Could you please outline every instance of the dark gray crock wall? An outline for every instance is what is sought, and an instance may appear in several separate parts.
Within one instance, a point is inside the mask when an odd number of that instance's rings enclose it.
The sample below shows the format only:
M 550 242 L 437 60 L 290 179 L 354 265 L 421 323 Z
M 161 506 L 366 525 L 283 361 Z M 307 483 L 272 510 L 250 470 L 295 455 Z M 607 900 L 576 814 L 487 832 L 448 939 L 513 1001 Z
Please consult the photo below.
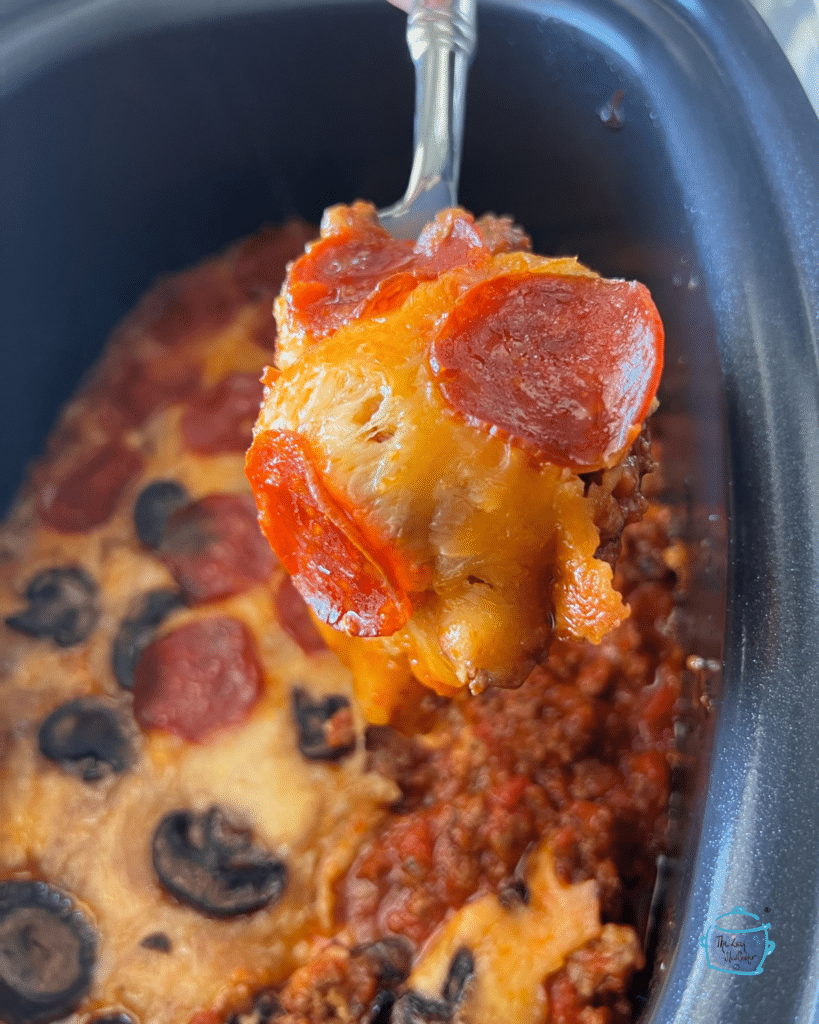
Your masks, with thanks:
M 471 81 L 461 198 L 475 210 L 511 211 L 532 231 L 539 251 L 575 252 L 605 273 L 639 277 L 651 286 L 668 328 L 668 361 L 659 426 L 671 458 L 671 499 L 689 507 L 694 535 L 713 550 L 688 611 L 700 652 L 718 653 L 722 631 L 720 537 L 726 524 L 729 537 L 724 680 L 702 740 L 705 774 L 696 793 L 679 886 L 645 1021 L 738 1024 L 819 1021 L 819 807 L 813 778 L 818 759 L 819 623 L 819 126 L 792 73 L 760 21 L 743 0 L 522 0 L 481 7 L 480 46 Z M 365 195 L 384 205 L 402 192 L 409 166 L 412 81 L 400 14 L 381 3 L 277 3 L 273 0 L 94 0 L 87 2 L 18 2 L 4 7 L 0 149 L 2 368 L 0 372 L 1 504 L 7 501 L 54 416 L 115 321 L 157 274 L 179 268 L 259 225 L 297 212 L 315 219 L 326 204 Z M 715 917 L 739 903 L 769 922 L 776 947 L 759 977 L 736 977 L 709 970 L 697 941 Z M 626 123 L 618 132 L 604 128 L 596 111 L 620 87 Z

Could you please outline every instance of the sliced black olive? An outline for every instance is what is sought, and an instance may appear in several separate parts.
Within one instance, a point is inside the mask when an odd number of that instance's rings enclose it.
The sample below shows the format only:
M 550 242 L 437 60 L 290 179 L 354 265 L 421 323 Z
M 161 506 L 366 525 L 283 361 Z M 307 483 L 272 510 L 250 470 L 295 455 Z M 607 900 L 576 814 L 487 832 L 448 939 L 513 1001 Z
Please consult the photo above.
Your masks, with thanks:
M 113 642 L 112 649 L 112 668 L 117 681 L 124 689 L 132 690 L 136 665 L 142 652 L 153 639 L 158 627 L 170 612 L 182 606 L 184 602 L 181 596 L 176 590 L 160 589 L 146 593 L 134 616 L 123 620 Z
M 448 973 L 443 985 L 440 999 L 435 999 L 412 992 L 405 993 L 395 1001 L 390 1019 L 390 1024 L 453 1024 L 455 1009 L 463 998 L 475 968 L 473 955 L 467 948 L 461 947 L 452 959 Z
M 270 1021 L 283 1014 L 284 1010 L 277 996 L 273 993 L 265 992 L 258 994 L 250 1011 L 241 1013 L 234 1013 L 228 1019 L 227 1024 L 269 1024 Z
M 140 941 L 140 945 L 144 948 L 164 953 L 170 953 L 172 946 L 170 938 L 163 932 L 154 932 L 147 935 Z
M 52 639 L 58 646 L 67 647 L 83 642 L 93 630 L 99 617 L 99 610 L 96 601 L 98 588 L 93 579 L 80 566 L 70 565 L 40 571 L 33 576 L 26 589 L 25 597 L 29 604 L 25 610 L 7 617 L 5 621 L 8 626 L 31 637 Z
M 135 1024 L 134 1020 L 127 1014 L 123 1013 L 118 1013 L 114 1014 L 110 1014 L 93 1019 L 89 1024 Z
M 442 1000 L 429 998 L 414 992 L 408 992 L 397 999 L 394 1004 L 391 1019 L 391 1024 L 451 1024 L 452 1018 L 452 1008 L 451 1004 Z
M 42 882 L 10 881 L 0 884 L 0 1015 L 7 1024 L 45 1024 L 69 1013 L 78 1005 L 89 987 L 96 946 L 93 930 L 67 896 Z
M 502 906 L 509 911 L 529 904 L 530 894 L 528 886 L 523 878 L 514 878 L 502 887 L 498 893 L 498 898 Z
M 99 698 L 81 697 L 72 700 L 59 707 L 44 720 L 38 734 L 39 749 L 45 757 L 59 764 L 65 771 L 77 774 L 86 782 L 96 781 L 111 773 L 121 773 L 133 763 L 134 753 L 131 741 L 122 719 L 113 708 Z
M 273 993 L 261 993 L 256 998 L 251 1012 L 251 1016 L 249 1021 L 244 1022 L 244 1024 L 268 1024 L 269 1021 L 283 1014 L 284 1010 L 277 996 Z
M 134 508 L 134 522 L 137 535 L 141 542 L 148 547 L 156 549 L 161 543 L 169 517 L 178 509 L 190 501 L 190 496 L 183 486 L 172 480 L 157 480 L 145 487 L 136 500 Z
M 342 695 L 331 695 L 321 700 L 314 701 L 303 689 L 295 688 L 293 692 L 293 712 L 298 731 L 298 747 L 305 758 L 312 760 L 336 761 L 355 751 L 356 742 L 351 723 L 349 728 L 340 730 L 340 735 L 333 735 L 332 720 L 337 713 L 350 710 L 350 701 Z
M 254 840 L 250 831 L 231 822 L 223 811 L 216 806 L 202 813 L 182 810 L 171 812 L 160 821 L 153 838 L 153 864 L 161 883 L 167 891 L 203 914 L 219 917 L 228 917 L 257 910 L 278 899 L 286 886 L 287 872 L 285 865 Z
M 369 1008 L 363 1020 L 363 1024 L 391 1024 L 392 1018 L 392 1010 L 396 999 L 395 995 L 392 991 L 387 990 L 378 992 Z
M 355 947 L 350 951 L 354 957 L 363 959 L 368 965 L 380 988 L 389 989 L 395 988 L 409 976 L 412 964 L 412 950 L 408 941 L 397 936 L 380 939 L 372 943 Z
M 461 947 L 453 958 L 442 991 L 442 999 L 452 1006 L 458 1003 L 464 995 L 465 988 L 469 980 L 474 974 L 475 967 L 473 954 L 467 948 Z

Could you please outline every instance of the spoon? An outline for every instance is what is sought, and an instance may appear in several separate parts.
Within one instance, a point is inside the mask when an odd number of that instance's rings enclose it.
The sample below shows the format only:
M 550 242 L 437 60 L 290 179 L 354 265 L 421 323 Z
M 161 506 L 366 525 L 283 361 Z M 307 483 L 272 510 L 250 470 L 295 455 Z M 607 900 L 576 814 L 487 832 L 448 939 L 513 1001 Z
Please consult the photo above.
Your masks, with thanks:
M 405 195 L 397 204 L 377 212 L 381 225 L 397 239 L 416 239 L 422 229 L 440 210 L 456 205 L 463 133 L 467 74 L 476 44 L 476 0 L 413 0 L 409 9 L 406 38 L 416 75 L 416 88 L 413 162 Z

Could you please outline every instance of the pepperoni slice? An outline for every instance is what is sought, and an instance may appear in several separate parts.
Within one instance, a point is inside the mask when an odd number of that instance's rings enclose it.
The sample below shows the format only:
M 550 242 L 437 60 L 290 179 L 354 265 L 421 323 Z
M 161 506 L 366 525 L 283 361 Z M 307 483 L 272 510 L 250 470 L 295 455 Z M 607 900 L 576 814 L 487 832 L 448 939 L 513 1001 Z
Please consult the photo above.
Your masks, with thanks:
M 320 620 L 352 636 L 388 636 L 407 622 L 413 607 L 397 582 L 387 551 L 374 551 L 346 510 L 332 497 L 315 468 L 306 441 L 291 431 L 269 431 L 258 433 L 248 454 L 247 471 L 260 511 L 261 526 L 299 591 Z
M 376 223 L 362 218 L 356 226 L 325 237 L 311 246 L 309 252 L 292 266 L 287 283 L 288 314 L 316 340 L 326 337 L 357 316 L 373 289 L 389 275 L 408 266 L 413 258 L 413 242 L 394 239 Z
M 256 374 L 236 373 L 226 377 L 214 387 L 198 396 L 186 408 L 181 419 L 181 431 L 187 448 L 192 452 L 205 455 L 245 452 L 252 441 L 252 428 L 259 411 L 263 393 L 263 387 Z
M 471 215 L 461 210 L 447 210 L 426 227 L 416 243 L 392 238 L 378 223 L 374 210 L 367 204 L 354 204 L 352 208 L 332 210 L 331 224 L 323 235 L 291 269 L 287 285 L 287 314 L 292 328 L 309 333 L 316 341 L 333 333 L 344 324 L 362 316 L 382 315 L 399 305 L 417 285 L 455 267 L 469 265 L 488 257 L 496 246 L 507 246 L 509 232 L 497 231 L 491 245 L 487 243 Z
M 275 603 L 277 617 L 283 629 L 301 648 L 307 655 L 327 650 L 326 644 L 310 615 L 308 606 L 289 576 L 282 580 L 276 594 Z
M 133 425 L 138 427 L 153 412 L 170 404 L 186 399 L 197 390 L 199 382 L 199 368 L 186 361 L 172 361 L 166 358 L 133 359 L 124 366 L 120 378 L 111 385 L 110 400 L 114 403 L 116 412 Z
M 242 592 L 268 579 L 278 563 L 259 527 L 253 501 L 249 497 L 231 494 L 212 494 L 179 509 L 169 517 L 159 548 L 169 569 L 190 604 L 199 604 L 217 600 Z
M 522 273 L 498 276 L 474 286 L 457 304 L 432 343 L 429 363 L 449 404 L 463 414 L 535 446 L 550 463 L 577 469 L 597 467 L 629 444 L 632 428 L 646 416 L 659 382 L 663 360 L 663 326 L 647 289 L 639 283 L 588 277 Z
M 148 333 L 163 346 L 174 346 L 204 329 L 217 330 L 229 322 L 242 300 L 241 293 L 233 281 L 221 269 L 211 265 L 205 266 L 161 280 L 147 297 L 143 311 L 145 325 Z
M 414 266 L 427 278 L 432 278 L 460 266 L 471 265 L 487 257 L 491 253 L 472 216 L 463 210 L 453 209 L 442 212 L 423 229 L 416 244 Z
M 229 617 L 214 617 L 189 623 L 151 642 L 144 650 L 136 666 L 134 681 L 134 714 L 142 729 L 160 729 L 194 742 L 204 742 L 217 729 L 244 722 L 260 696 L 262 676 L 254 640 L 243 622 Z
M 420 279 L 417 274 L 406 271 L 400 271 L 389 276 L 375 286 L 360 307 L 360 319 L 366 319 L 384 316 L 400 307 L 409 295 L 420 283 Z
M 110 518 L 125 487 L 142 469 L 144 460 L 140 454 L 124 447 L 117 441 L 112 441 L 94 450 L 72 466 L 58 481 L 51 480 L 41 488 L 39 499 L 40 514 L 44 523 L 63 533 L 84 533 L 104 523 Z

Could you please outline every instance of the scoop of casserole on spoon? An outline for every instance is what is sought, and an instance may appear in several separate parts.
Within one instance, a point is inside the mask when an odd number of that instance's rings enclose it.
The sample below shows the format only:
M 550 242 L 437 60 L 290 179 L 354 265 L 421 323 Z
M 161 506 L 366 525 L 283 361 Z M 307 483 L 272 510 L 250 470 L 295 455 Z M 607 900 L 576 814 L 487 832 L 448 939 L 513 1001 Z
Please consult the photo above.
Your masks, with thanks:
M 381 215 L 367 202 L 327 209 L 319 237 L 290 268 L 274 310 L 278 327 L 277 366 L 267 369 L 265 396 L 246 463 L 263 530 L 318 620 L 327 641 L 351 665 L 362 710 L 371 722 L 386 722 L 425 685 L 440 693 L 520 683 L 557 637 L 598 642 L 629 613 L 612 584 L 612 564 L 623 527 L 644 513 L 639 481 L 652 462 L 642 425 L 653 406 L 663 362 L 663 326 L 646 287 L 636 282 L 603 279 L 572 258 L 549 259 L 531 254 L 528 237 L 507 218 L 473 215 L 453 207 L 463 113 L 456 110 L 473 34 L 464 28 L 461 6 L 429 3 L 414 7 L 407 36 L 442 24 L 441 11 L 460 11 L 460 19 L 436 52 L 418 50 L 437 69 L 428 73 L 450 98 L 429 100 L 424 69 L 420 69 L 415 161 L 406 199 Z M 449 139 L 444 160 L 428 141 L 429 136 Z M 439 110 L 440 123 L 424 132 L 429 110 Z M 416 235 L 416 228 L 443 202 L 448 203 Z

